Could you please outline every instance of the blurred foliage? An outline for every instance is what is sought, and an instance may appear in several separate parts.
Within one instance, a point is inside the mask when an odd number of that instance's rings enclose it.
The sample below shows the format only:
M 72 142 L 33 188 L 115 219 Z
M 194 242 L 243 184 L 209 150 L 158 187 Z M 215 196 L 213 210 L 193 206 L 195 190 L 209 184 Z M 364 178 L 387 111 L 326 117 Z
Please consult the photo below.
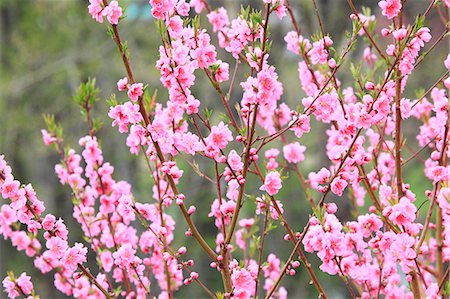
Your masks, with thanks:
M 88 1 L 74 0 L 53 1 L 49 0 L 0 0 L 1 45 L 0 96 L 0 153 L 4 153 L 12 166 L 16 177 L 23 182 L 32 182 L 40 198 L 44 200 L 49 211 L 64 218 L 71 231 L 71 242 L 80 238 L 80 228 L 72 219 L 70 191 L 61 187 L 53 171 L 53 165 L 59 162 L 57 155 L 43 145 L 39 130 L 45 126 L 42 115 L 50 113 L 64 126 L 66 144 L 78 150 L 77 141 L 80 136 L 88 134 L 88 128 L 72 98 L 81 82 L 86 82 L 95 77 L 100 90 L 97 96 L 100 100 L 91 113 L 106 125 L 98 132 L 106 160 L 115 165 L 115 179 L 132 182 L 134 195 L 141 202 L 153 202 L 150 180 L 143 158 L 131 156 L 125 144 L 125 137 L 110 127 L 111 120 L 107 117 L 108 106 L 106 102 L 116 90 L 116 81 L 126 75 L 115 46 L 106 33 L 106 26 L 95 23 L 87 12 Z M 159 73 L 154 66 L 157 59 L 160 40 L 155 22 L 150 16 L 148 1 L 120 1 L 127 9 L 128 16 L 120 24 L 121 35 L 127 40 L 136 79 L 147 84 L 150 94 L 157 90 L 157 101 L 164 102 L 168 96 L 159 80 Z M 292 108 L 298 105 L 303 94 L 299 85 L 297 69 L 298 58 L 286 51 L 283 38 L 287 31 L 293 30 L 288 17 L 281 22 L 275 17 L 270 19 L 272 47 L 269 63 L 275 65 L 285 91 L 283 98 Z M 189 164 L 180 160 L 180 165 L 185 171 L 180 188 L 187 196 L 187 203 L 195 202 L 199 207 L 195 221 L 209 243 L 213 245 L 216 232 L 208 215 L 210 203 L 214 200 L 214 186 L 194 174 Z M 51 274 L 44 276 L 34 270 L 32 262 L 23 252 L 17 253 L 8 242 L 0 240 L 0 276 L 4 277 L 10 268 L 19 273 L 23 271 L 33 274 L 35 286 L 43 298 L 63 298 L 52 286 Z M 325 29 L 335 41 L 334 48 L 339 49 L 346 45 L 345 29 L 351 28 L 350 11 L 345 0 L 318 0 Z M 295 176 L 288 176 L 279 197 L 286 208 L 286 216 L 291 226 L 300 230 L 311 212 Z M 168 209 L 178 223 L 178 234 L 174 242 L 174 248 L 181 244 L 186 244 L 205 283 L 213 289 L 221 289 L 220 276 L 209 268 L 209 261 L 202 254 L 192 239 L 185 239 L 183 232 L 185 225 L 176 207 Z M 301 143 L 307 145 L 306 159 L 300 167 L 304 174 L 327 165 L 324 150 L 327 128 L 320 124 L 314 124 L 311 133 L 302 138 Z M 409 82 L 410 97 L 414 96 L 415 86 L 427 89 L 443 72 L 442 61 L 448 52 L 446 44 L 436 48 L 428 62 L 421 64 Z M 425 202 L 424 191 L 432 185 L 423 176 L 423 167 L 419 158 L 407 164 L 404 173 L 405 179 L 416 193 L 420 203 Z M 212 111 L 213 122 L 219 118 L 220 100 L 202 73 L 197 72 L 197 85 L 192 89 L 204 105 Z M 311 1 L 291 1 L 304 36 L 318 33 L 318 26 Z M 292 298 L 312 298 L 316 291 L 309 284 L 308 274 L 300 268 L 297 276 L 285 278 L 283 282 Z M 276 252 L 281 259 L 286 259 L 292 246 L 282 240 L 283 228 L 277 228 L 269 235 L 265 254 Z M 346 293 L 338 278 L 325 275 L 318 275 L 327 291 L 333 290 L 334 298 L 344 298 Z M 240 4 L 262 7 L 260 1 L 224 1 L 209 1 L 213 7 L 224 5 L 232 18 L 240 9 Z M 404 125 L 404 133 L 412 149 L 403 151 L 406 158 L 418 147 L 414 136 L 418 131 L 418 123 L 408 120 Z M 411 22 L 413 15 L 424 10 L 427 1 L 410 0 L 404 18 Z M 444 30 L 437 13 L 432 12 L 426 23 L 436 37 Z M 350 203 L 344 198 L 335 199 L 340 207 L 339 215 L 343 220 L 350 219 Z M 178 293 L 177 297 L 203 296 L 202 292 L 194 285 Z M 365 45 L 358 41 L 355 51 L 349 55 L 348 60 L 357 63 L 361 58 Z M 339 71 L 338 76 L 344 87 L 353 85 L 351 72 Z M 252 217 L 255 205 L 250 200 L 255 195 L 250 193 L 244 207 L 244 216 Z M 230 71 L 234 70 L 235 62 L 229 54 L 219 51 L 221 59 L 230 63 Z M 205 168 L 202 158 L 195 158 L 199 168 L 213 177 L 212 170 Z M 244 66 L 239 66 L 237 82 L 243 81 L 247 72 Z M 355 6 L 375 6 L 378 1 L 355 1 Z M 239 101 L 242 93 L 237 83 L 231 100 Z M 250 186 L 259 186 L 258 180 L 250 179 Z M 315 257 L 309 256 L 316 268 L 318 263 Z M 120 100 L 124 100 L 125 94 L 117 94 Z M 206 25 L 203 14 L 200 21 Z M 425 157 L 430 153 L 424 152 L 420 156 Z M 386 22 L 385 18 L 377 18 L 382 22 Z

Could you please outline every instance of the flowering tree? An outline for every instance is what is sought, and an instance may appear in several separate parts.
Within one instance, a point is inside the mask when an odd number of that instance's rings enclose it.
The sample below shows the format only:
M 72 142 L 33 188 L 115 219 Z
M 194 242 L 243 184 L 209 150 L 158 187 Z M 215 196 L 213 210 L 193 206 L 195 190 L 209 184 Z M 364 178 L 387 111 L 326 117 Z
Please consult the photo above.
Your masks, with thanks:
M 91 0 L 88 10 L 97 23 L 108 22 L 108 30 L 124 64 L 125 76 L 117 82 L 118 94 L 109 100 L 112 125 L 127 136 L 126 142 L 131 154 L 143 156 L 151 179 L 154 203 L 144 203 L 132 195 L 132 186 L 115 175 L 113 166 L 104 159 L 97 133 L 101 125 L 92 114 L 92 108 L 99 99 L 94 79 L 81 85 L 75 97 L 90 132 L 80 139 L 81 154 L 64 143 L 62 126 L 51 116 L 44 117 L 48 128 L 42 131 L 44 144 L 54 148 L 62 160 L 54 169 L 61 183 L 71 189 L 74 217 L 81 227 L 85 239 L 71 244 L 64 220 L 46 212 L 43 201 L 39 200 L 30 184 L 25 185 L 16 180 L 4 157 L 0 155 L 0 191 L 5 201 L 0 208 L 0 233 L 20 251 L 25 251 L 42 273 L 53 272 L 55 287 L 64 294 L 78 298 L 173 298 L 182 286 L 196 284 L 211 298 L 287 298 L 287 290 L 280 285 L 285 275 L 295 275 L 298 269 L 305 269 L 320 298 L 332 298 L 316 274 L 320 271 L 340 277 L 351 298 L 443 298 L 449 295 L 448 287 L 450 252 L 450 196 L 447 141 L 449 133 L 448 100 L 450 56 L 443 63 L 448 70 L 414 99 L 405 98 L 409 76 L 447 36 L 447 29 L 430 46 L 431 32 L 425 25 L 430 11 L 449 8 L 450 1 L 429 1 L 429 7 L 408 24 L 402 15 L 407 1 L 393 0 L 379 1 L 378 5 L 387 25 L 379 31 L 369 10 L 356 7 L 350 0 L 352 28 L 342 49 L 334 50 L 332 37 L 325 34 L 316 1 L 312 0 L 320 27 L 317 34 L 309 39 L 302 36 L 289 0 L 263 0 L 263 10 L 243 9 L 231 22 L 225 8 L 212 9 L 205 0 L 150 0 L 153 17 L 157 19 L 161 40 L 156 68 L 160 71 L 162 85 L 168 90 L 168 100 L 149 95 L 144 84 L 135 80 L 128 47 L 120 34 L 119 27 L 124 11 L 117 1 Z M 306 95 L 293 107 L 282 101 L 283 89 L 275 68 L 270 62 L 270 15 L 291 23 L 294 29 L 285 35 L 287 49 L 298 56 L 299 87 Z M 199 199 L 186 197 L 179 186 L 185 172 L 176 163 L 182 159 L 216 188 L 215 200 L 210 203 L 211 230 L 217 231 L 215 244 L 208 243 L 195 224 L 196 208 L 202 204 Z M 211 270 L 223 283 L 222 289 L 209 289 L 197 272 L 195 261 L 185 258 L 187 247 L 173 248 L 174 232 L 178 227 L 166 208 L 177 205 L 188 228 L 185 235 L 193 238 L 209 259 Z M 301 137 L 310 132 L 311 120 L 328 125 L 326 152 L 330 165 L 305 176 L 300 168 L 308 148 L 301 144 Z M 297 176 L 311 210 L 302 227 L 292 227 L 284 212 L 290 205 L 277 196 L 287 173 Z M 402 174 L 403 166 L 428 148 L 431 154 L 424 162 L 424 173 L 434 186 L 425 195 L 414 194 Z M 204 73 L 216 91 L 225 116 L 218 122 L 212 117 L 212 113 L 191 90 L 199 73 Z M 37 298 L 30 277 L 23 273 L 17 277 L 11 272 L 2 282 L 9 297 Z M 291 244 L 292 252 L 287 258 L 266 251 L 265 238 L 277 222 L 285 229 L 284 241 Z M 406 144 L 402 131 L 402 121 L 415 117 L 421 124 L 416 138 L 421 149 L 406 158 L 402 151 Z M 331 194 L 352 202 L 354 220 L 342 223 L 336 215 L 337 205 L 328 199 Z M 345 64 L 349 53 L 355 51 L 358 40 L 366 44 L 362 58 L 364 67 Z M 232 74 L 229 64 L 219 59 L 212 41 L 217 38 L 218 44 L 236 61 Z M 209 178 L 188 156 L 202 156 L 215 175 Z M 342 86 L 338 76 L 347 66 L 354 77 L 354 86 Z M 316 253 L 321 262 L 319 270 L 311 265 L 305 252 Z M 96 256 L 96 271 L 86 267 L 88 250 Z M 242 218 L 243 205 L 254 207 L 254 218 Z M 231 105 L 231 96 L 242 89 L 242 96 L 236 106 Z M 430 203 L 420 219 L 418 206 L 424 199 Z M 211 26 L 210 33 L 200 25 L 204 13 Z M 245 69 L 246 79 L 238 84 L 236 79 L 239 69 Z M 223 90 L 226 80 L 230 89 Z

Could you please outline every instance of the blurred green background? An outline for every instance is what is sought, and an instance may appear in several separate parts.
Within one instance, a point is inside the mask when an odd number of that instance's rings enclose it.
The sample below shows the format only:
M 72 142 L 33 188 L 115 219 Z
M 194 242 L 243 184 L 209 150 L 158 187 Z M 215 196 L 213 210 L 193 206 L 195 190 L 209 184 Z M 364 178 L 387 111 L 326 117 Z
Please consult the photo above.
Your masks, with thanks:
M 69 190 L 60 186 L 53 170 L 54 165 L 59 162 L 58 156 L 41 142 L 40 128 L 44 128 L 42 114 L 51 112 L 64 127 L 66 143 L 78 150 L 77 139 L 87 133 L 87 127 L 81 120 L 79 111 L 71 99 L 78 85 L 91 77 L 95 77 L 103 99 L 96 107 L 96 116 L 104 120 L 105 125 L 99 133 L 105 158 L 115 166 L 115 179 L 129 181 L 138 200 L 142 202 L 152 202 L 150 180 L 142 157 L 131 156 L 125 144 L 125 136 L 110 127 L 111 121 L 107 116 L 108 106 L 106 101 L 116 90 L 116 81 L 126 75 L 114 44 L 106 32 L 106 25 L 97 24 L 87 12 L 88 1 L 74 0 L 0 0 L 1 45 L 0 102 L 0 149 L 12 166 L 15 176 L 24 183 L 32 182 L 40 198 L 45 201 L 48 211 L 64 218 L 71 231 L 70 238 L 72 242 L 81 238 L 78 224 L 72 220 L 72 206 Z M 159 73 L 155 67 L 160 39 L 147 1 L 119 1 L 127 10 L 127 18 L 120 22 L 121 37 L 128 41 L 136 80 L 149 84 L 149 91 L 158 90 L 158 101 L 165 101 L 167 95 L 159 80 Z M 286 33 L 293 29 L 288 17 L 281 22 L 275 17 L 270 19 L 272 48 L 268 62 L 276 67 L 285 91 L 282 99 L 292 107 L 296 107 L 304 94 L 299 85 L 297 69 L 298 58 L 287 52 L 283 39 Z M 197 204 L 196 222 L 210 244 L 214 243 L 216 230 L 211 219 L 207 217 L 210 203 L 214 200 L 214 186 L 194 175 L 187 164 L 181 163 L 185 171 L 181 185 L 188 201 Z M 53 288 L 52 274 L 43 275 L 34 269 L 32 261 L 22 252 L 18 253 L 8 242 L 0 240 L 0 276 L 4 278 L 7 270 L 31 273 L 38 293 L 43 298 L 65 298 Z M 343 31 L 351 29 L 350 10 L 345 0 L 323 0 L 318 2 L 325 28 L 335 42 L 334 47 L 339 50 L 347 44 Z M 286 216 L 293 228 L 301 230 L 311 212 L 296 178 L 291 175 L 284 183 L 284 187 L 278 197 L 286 207 Z M 417 88 L 427 89 L 444 73 L 443 61 L 449 50 L 445 40 L 409 80 L 406 96 L 413 97 Z M 326 126 L 315 124 L 311 133 L 303 137 L 300 142 L 307 145 L 306 159 L 301 166 L 304 175 L 327 165 L 324 149 Z M 209 263 L 194 241 L 185 237 L 181 228 L 172 247 L 187 244 L 189 255 L 196 260 L 195 269 L 206 284 L 213 289 L 221 289 L 220 275 L 208 267 Z M 304 36 L 319 32 L 311 0 L 290 0 Z M 423 164 L 418 159 L 408 164 L 404 172 L 405 180 L 417 194 L 419 204 L 425 201 L 424 191 L 432 185 L 423 176 Z M 301 267 L 297 276 L 285 278 L 282 283 L 288 290 L 290 298 L 312 298 L 316 295 L 314 287 L 309 285 L 309 277 Z M 202 73 L 198 72 L 194 93 L 204 105 L 215 110 L 213 117 L 218 119 L 221 101 Z M 265 254 L 276 252 L 279 258 L 284 259 L 289 255 L 292 245 L 282 240 L 284 229 L 278 228 L 269 235 Z M 345 288 L 338 278 L 320 274 L 320 279 L 331 298 L 347 298 Z M 241 4 L 259 8 L 262 1 L 224 1 L 209 1 L 212 7 L 225 6 L 232 18 L 239 10 Z M 411 23 L 415 14 L 424 11 L 429 1 L 409 0 L 404 18 Z M 418 131 L 418 122 L 408 120 L 404 125 L 404 131 L 412 150 L 419 148 L 414 136 Z M 438 15 L 434 10 L 425 24 L 431 28 L 434 37 L 429 46 L 445 29 Z M 177 298 L 204 297 L 202 291 L 194 284 L 175 294 Z M 350 219 L 348 199 L 337 199 L 341 220 Z M 349 60 L 359 62 L 365 45 L 359 41 L 355 52 L 349 54 Z M 353 86 L 350 73 L 340 69 L 338 76 L 344 86 Z M 230 62 L 230 71 L 234 70 L 234 62 L 229 54 L 219 51 L 220 59 Z M 356 6 L 375 7 L 378 1 L 355 1 Z M 185 225 L 176 209 L 170 209 L 180 228 Z M 243 81 L 248 70 L 241 66 L 237 79 Z M 241 90 L 236 84 L 233 101 L 240 101 Z M 378 28 L 386 24 L 386 19 L 377 14 Z M 247 204 L 245 212 L 248 217 L 252 215 L 254 207 Z M 314 266 L 318 265 L 317 259 L 312 255 L 308 255 Z M 90 264 L 95 273 L 95 260 L 91 255 Z M 255 194 L 259 186 L 255 181 L 254 188 Z M 407 158 L 411 153 L 406 150 L 404 154 Z M 217 38 L 213 36 L 213 41 L 217 45 Z M 428 156 L 426 151 L 420 157 Z M 6 295 L 0 291 L 0 298 Z M 203 25 L 206 18 L 202 15 Z M 253 192 L 247 187 L 247 193 Z

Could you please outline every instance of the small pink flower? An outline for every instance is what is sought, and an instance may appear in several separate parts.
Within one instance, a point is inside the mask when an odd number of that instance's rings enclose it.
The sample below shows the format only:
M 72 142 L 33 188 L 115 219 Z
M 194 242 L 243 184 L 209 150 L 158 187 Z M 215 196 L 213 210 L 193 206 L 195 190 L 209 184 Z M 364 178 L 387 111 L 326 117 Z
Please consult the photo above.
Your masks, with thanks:
M 117 86 L 119 91 L 123 91 L 127 89 L 128 83 L 128 79 L 129 78 L 125 77 L 121 79 L 117 82 Z
M 231 150 L 228 156 L 228 162 L 233 170 L 237 171 L 241 171 L 243 168 L 244 164 L 241 159 L 241 157 L 237 154 L 235 150 Z
M 280 173 L 276 172 L 277 171 L 272 171 L 267 174 L 265 178 L 264 185 L 260 187 L 260 190 L 265 191 L 270 195 L 272 196 L 278 193 L 278 192 L 282 187 L 282 182 L 280 177 Z
M 47 130 L 41 130 L 43 141 L 46 146 L 48 146 L 57 141 L 57 138 L 53 136 L 51 136 Z
M 283 146 L 283 154 L 285 159 L 290 163 L 297 163 L 304 160 L 304 153 L 306 149 L 306 147 L 301 145 L 297 142 Z
M 226 147 L 228 143 L 229 142 L 233 140 L 232 134 L 227 125 L 226 125 L 222 122 L 221 122 L 216 126 L 212 126 L 210 135 L 207 137 L 206 141 L 208 145 L 212 145 L 214 149 L 215 148 L 218 149 L 222 149 Z
M 47 231 L 51 231 L 55 227 L 56 217 L 51 214 L 47 214 L 44 219 L 42 223 L 43 228 Z
M 225 26 L 229 25 L 229 21 L 226 8 L 221 7 L 215 11 L 210 12 L 207 16 L 208 20 L 213 26 L 213 32 L 215 32 L 223 30 Z
M 23 293 L 27 295 L 31 294 L 31 293 L 33 289 L 33 285 L 31 281 L 31 277 L 26 275 L 25 271 L 24 273 L 21 274 L 16 280 L 17 285 L 18 285 Z
M 103 12 L 102 13 L 104 17 L 105 15 L 110 23 L 110 24 L 117 25 L 120 17 L 122 16 L 122 8 L 119 6 L 117 1 L 111 1 L 108 6 L 104 8 Z
M 223 82 L 228 80 L 229 78 L 229 64 L 221 61 L 222 60 L 218 60 L 217 63 L 219 63 L 219 66 L 214 75 L 217 82 Z
M 112 254 L 116 265 L 122 268 L 128 267 L 133 261 L 136 251 L 132 248 L 131 244 L 127 243 L 128 244 L 122 245 L 119 249 L 119 250 Z
M 91 14 L 92 18 L 96 20 L 97 22 L 102 23 L 103 21 L 103 15 L 102 13 L 103 9 L 102 4 L 102 0 L 89 0 L 90 4 L 88 7 L 89 14 Z
M 71 271 L 75 271 L 77 269 L 78 265 L 83 263 L 86 262 L 87 248 L 83 245 L 80 243 L 75 243 L 75 245 L 66 251 L 62 260 L 63 263 L 65 268 Z
M 338 196 L 342 196 L 344 190 L 347 186 L 348 185 L 347 181 L 344 180 L 339 177 L 336 177 L 331 184 L 331 191 Z
M 62 239 L 59 237 L 53 237 L 46 241 L 46 246 L 49 250 L 49 254 L 55 258 L 59 258 L 63 257 L 68 247 L 67 241 Z
M 391 19 L 397 16 L 400 11 L 402 7 L 401 1 L 399 0 L 388 0 L 384 1 L 380 1 L 378 4 L 379 6 L 382 10 L 382 14 L 385 16 L 389 19 Z
M 110 272 L 113 266 L 114 262 L 113 256 L 112 255 L 110 251 L 105 251 L 101 253 L 100 257 L 101 263 L 106 272 Z
M 404 225 L 409 224 L 414 221 L 416 217 L 416 213 L 417 209 L 414 204 L 412 204 L 410 200 L 406 197 L 402 197 L 399 203 L 393 206 L 390 214 L 388 218 L 395 224 L 398 225 Z
M 11 278 L 7 276 L 3 281 L 2 283 L 9 298 L 13 298 L 12 299 L 17 297 L 21 295 L 20 294 L 18 290 L 16 288 L 15 282 L 11 280 Z
M 403 40 L 406 37 L 407 31 L 405 28 L 401 28 L 401 29 L 396 30 L 392 32 L 393 35 L 395 39 L 399 41 L 399 40 Z
M 135 83 L 128 87 L 128 97 L 134 102 L 136 102 L 137 101 L 139 97 L 143 95 L 143 84 L 141 83 Z

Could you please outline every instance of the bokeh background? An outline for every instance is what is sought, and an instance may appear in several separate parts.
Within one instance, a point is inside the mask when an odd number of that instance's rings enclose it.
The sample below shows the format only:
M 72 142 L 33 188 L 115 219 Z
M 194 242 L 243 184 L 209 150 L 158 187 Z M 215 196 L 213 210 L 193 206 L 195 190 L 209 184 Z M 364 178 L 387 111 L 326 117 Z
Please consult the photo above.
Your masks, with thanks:
M 134 195 L 140 202 L 152 202 L 151 183 L 142 157 L 131 156 L 125 144 L 126 136 L 118 133 L 107 116 L 108 106 L 106 101 L 116 90 L 116 81 L 126 75 L 114 44 L 107 34 L 106 25 L 97 24 L 87 12 L 88 1 L 76 0 L 0 0 L 0 151 L 12 165 L 15 176 L 22 182 L 32 182 L 40 198 L 45 201 L 48 210 L 56 215 L 64 218 L 70 229 L 70 242 L 80 239 L 80 227 L 72 219 L 72 205 L 69 189 L 60 186 L 53 170 L 55 164 L 59 162 L 58 156 L 41 142 L 40 128 L 44 128 L 43 113 L 52 113 L 64 127 L 65 143 L 78 150 L 77 139 L 88 131 L 72 98 L 79 83 L 95 77 L 101 92 L 101 100 L 95 109 L 95 116 L 103 120 L 105 125 L 99 133 L 105 158 L 115 166 L 115 179 L 132 182 Z M 167 94 L 159 80 L 159 73 L 154 66 L 158 58 L 159 36 L 148 1 L 119 1 L 127 10 L 127 16 L 120 24 L 121 36 L 128 41 L 135 77 L 139 81 L 148 84 L 151 92 L 158 90 L 158 99 L 161 103 L 167 99 Z M 275 17 L 270 19 L 272 48 L 268 62 L 276 67 L 285 92 L 282 98 L 292 107 L 296 107 L 304 94 L 299 85 L 297 69 L 298 58 L 287 51 L 283 39 L 286 33 L 293 29 L 288 17 L 281 22 Z M 180 162 L 185 172 L 180 187 L 187 196 L 187 201 L 197 204 L 196 222 L 208 241 L 213 244 L 216 232 L 212 219 L 208 218 L 209 207 L 214 199 L 214 187 L 194 174 L 187 164 Z M 23 252 L 19 253 L 0 237 L 0 277 L 5 277 L 7 269 L 32 274 L 37 292 L 43 298 L 64 298 L 53 286 L 52 274 L 43 275 L 34 269 L 32 262 Z M 334 40 L 336 50 L 346 45 L 344 31 L 352 28 L 348 17 L 351 12 L 345 0 L 322 0 L 318 2 L 325 29 Z M 292 227 L 301 230 L 311 211 L 295 177 L 290 175 L 278 197 L 286 207 L 286 216 Z M 448 44 L 445 40 L 418 69 L 409 81 L 406 96 L 413 98 L 418 88 L 428 89 L 444 71 L 443 62 L 448 52 Z M 327 165 L 324 149 L 326 139 L 325 126 L 315 124 L 311 132 L 299 141 L 307 146 L 306 159 L 301 166 L 304 175 Z M 194 240 L 186 239 L 181 228 L 173 243 L 174 248 L 187 243 L 189 254 L 196 262 L 195 268 L 211 289 L 221 289 L 220 276 L 209 268 L 209 262 L 201 252 Z M 422 158 L 430 154 L 424 151 L 419 158 L 408 164 L 404 172 L 405 182 L 410 183 L 421 204 L 425 202 L 424 191 L 432 186 L 424 177 Z M 311 0 L 291 0 L 296 17 L 305 37 L 319 31 Z M 290 298 L 312 298 L 316 296 L 314 287 L 310 286 L 307 273 L 301 267 L 297 276 L 284 278 L 283 284 L 288 290 Z M 213 118 L 219 119 L 220 100 L 202 73 L 198 72 L 194 93 L 204 105 L 215 110 Z M 283 241 L 284 230 L 278 227 L 270 234 L 265 253 L 276 252 L 282 260 L 290 254 L 291 244 Z M 345 288 L 338 278 L 325 275 L 318 275 L 331 298 L 347 298 Z M 239 11 L 241 5 L 260 8 L 262 1 L 209 1 L 212 7 L 225 6 L 231 18 Z M 411 149 L 403 151 L 406 157 L 418 148 L 415 136 L 418 131 L 418 124 L 409 120 L 404 123 L 404 131 Z M 406 23 L 412 22 L 414 15 L 425 10 L 430 1 L 408 0 L 405 15 Z M 428 48 L 444 30 L 440 15 L 434 10 L 425 23 L 432 29 L 433 40 L 428 44 Z M 387 23 L 376 8 L 378 0 L 354 1 L 357 7 L 365 6 L 375 8 L 378 32 Z M 175 294 L 177 298 L 203 298 L 203 292 L 194 284 Z M 340 208 L 338 215 L 342 220 L 351 219 L 348 200 L 344 197 L 336 200 Z M 349 61 L 359 63 L 365 45 L 359 40 L 355 51 L 349 55 Z M 337 74 L 344 86 L 352 86 L 351 75 L 343 67 Z M 230 62 L 230 71 L 235 67 L 231 55 L 219 50 L 221 60 Z M 171 213 L 181 227 L 185 224 L 174 208 Z M 241 91 L 237 85 L 232 101 L 240 101 Z M 246 71 L 243 66 L 237 75 L 238 82 L 243 80 Z M 255 207 L 249 206 L 244 211 L 248 217 L 252 215 Z M 312 255 L 308 255 L 314 266 L 318 266 L 317 259 Z M 95 259 L 90 256 L 90 265 L 95 273 Z M 206 17 L 202 15 L 202 23 L 206 26 Z M 0 291 L 0 299 L 6 295 Z M 217 37 L 212 38 L 217 46 Z M 254 184 L 255 193 L 259 184 Z

